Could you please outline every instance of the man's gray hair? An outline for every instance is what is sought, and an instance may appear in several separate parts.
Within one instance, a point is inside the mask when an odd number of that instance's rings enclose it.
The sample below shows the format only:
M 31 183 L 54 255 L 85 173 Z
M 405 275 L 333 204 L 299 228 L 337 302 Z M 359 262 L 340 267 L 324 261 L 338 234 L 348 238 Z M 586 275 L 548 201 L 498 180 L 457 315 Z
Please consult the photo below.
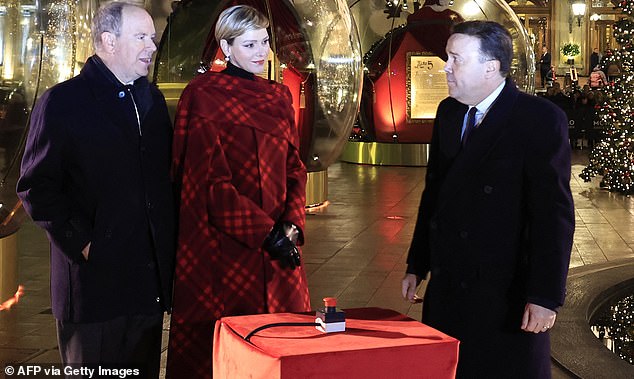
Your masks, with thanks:
M 101 34 L 105 32 L 111 32 L 117 37 L 121 36 L 122 20 L 122 12 L 124 7 L 137 7 L 136 5 L 124 2 L 114 1 L 102 5 L 97 11 L 92 20 L 91 29 L 93 44 L 95 49 L 101 45 Z

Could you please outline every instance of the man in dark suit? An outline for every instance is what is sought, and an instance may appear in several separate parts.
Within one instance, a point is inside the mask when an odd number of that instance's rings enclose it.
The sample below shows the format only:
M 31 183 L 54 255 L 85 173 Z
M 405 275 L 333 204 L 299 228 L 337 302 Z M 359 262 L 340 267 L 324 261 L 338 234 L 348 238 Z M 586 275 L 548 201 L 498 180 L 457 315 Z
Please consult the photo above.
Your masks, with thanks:
M 542 47 L 542 53 L 541 57 L 539 61 L 540 76 L 541 80 L 541 87 L 545 86 L 546 77 L 551 68 L 551 55 L 548 51 L 547 46 L 544 44 Z
M 590 62 L 589 71 L 591 72 L 598 66 L 599 66 L 601 56 L 599 54 L 599 49 L 595 47 L 590 57 Z
M 574 226 L 574 212 L 570 186 L 570 152 L 567 117 L 558 107 L 544 99 L 520 92 L 508 76 L 513 53 L 511 36 L 501 25 L 488 21 L 469 21 L 455 26 L 447 45 L 448 60 L 445 66 L 450 97 L 440 103 L 436 116 L 424 189 L 402 288 L 404 298 L 413 301 L 417 285 L 431 272 L 424 300 L 423 322 L 461 340 L 458 367 L 458 378 L 548 378 L 550 374 L 550 353 L 549 330 L 554 325 L 557 308 L 563 304 Z
M 51 246 L 51 293 L 53 314 L 57 321 L 58 340 L 63 364 L 85 365 L 106 363 L 143 370 L 140 377 L 159 377 L 163 312 L 170 308 L 174 252 L 174 215 L 172 186 L 169 175 L 172 128 L 164 97 L 146 78 L 156 46 L 153 42 L 155 31 L 151 17 L 144 9 L 126 3 L 110 3 L 99 9 L 93 20 L 92 31 L 96 54 L 88 59 L 78 76 L 57 85 L 44 93 L 34 108 L 17 191 L 32 219 L 46 230 Z

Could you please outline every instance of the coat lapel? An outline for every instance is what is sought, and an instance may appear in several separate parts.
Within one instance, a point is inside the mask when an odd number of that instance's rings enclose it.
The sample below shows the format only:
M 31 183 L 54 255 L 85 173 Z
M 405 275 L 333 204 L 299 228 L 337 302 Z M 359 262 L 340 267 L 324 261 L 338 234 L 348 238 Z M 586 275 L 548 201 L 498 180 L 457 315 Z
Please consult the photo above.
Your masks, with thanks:
M 135 99 L 138 108 L 141 125 L 144 130 L 145 123 L 144 122 L 149 114 L 154 104 L 154 100 L 151 94 L 150 87 L 152 84 L 148 81 L 146 77 L 141 77 L 134 82 L 134 87 Z
M 442 150 L 445 156 L 450 159 L 455 159 L 461 151 L 461 138 L 462 126 L 464 121 L 464 117 L 469 107 L 454 100 L 454 104 L 452 104 L 451 108 L 443 117 L 443 124 L 439 127 L 443 128 L 440 132 L 443 137 L 440 140 Z
M 127 90 L 122 88 L 117 91 L 112 90 L 102 94 L 98 94 L 99 106 L 104 115 L 108 115 L 107 119 L 111 120 L 128 138 L 126 139 L 134 143 L 135 147 L 138 143 L 138 127 L 136 117 L 132 108 L 132 112 L 126 111 L 129 109 L 131 101 L 130 96 Z M 123 93 L 124 97 L 120 97 L 119 93 Z
M 455 144 L 457 143 L 458 151 L 454 161 L 449 170 L 440 191 L 439 207 L 452 200 L 457 192 L 468 187 L 464 185 L 478 172 L 478 167 L 487 160 L 488 156 L 505 134 L 511 130 L 514 124 L 510 122 L 511 112 L 519 93 L 512 81 L 508 78 L 505 87 L 476 130 L 470 134 L 468 143 L 464 148 L 460 149 L 460 132 L 454 142 L 448 138 L 443 149 L 448 152 L 456 150 Z M 462 126 L 463 112 L 459 122 Z
M 95 116 L 111 122 L 126 136 L 125 140 L 130 142 L 131 146 L 137 147 L 138 143 L 138 126 L 133 104 L 129 92 L 122 83 L 120 83 L 97 56 L 93 56 L 88 59 L 81 73 L 88 78 L 91 88 L 96 99 L 97 108 L 100 114 Z M 137 83 L 135 82 L 135 92 L 137 89 Z

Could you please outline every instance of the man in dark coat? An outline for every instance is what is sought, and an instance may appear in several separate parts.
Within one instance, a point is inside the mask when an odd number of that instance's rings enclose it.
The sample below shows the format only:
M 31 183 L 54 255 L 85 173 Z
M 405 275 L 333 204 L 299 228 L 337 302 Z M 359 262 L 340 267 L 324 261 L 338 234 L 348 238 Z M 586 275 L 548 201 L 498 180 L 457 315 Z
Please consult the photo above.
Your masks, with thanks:
M 53 315 L 56 319 L 60 352 L 64 364 L 86 364 L 109 363 L 143 370 L 142 377 L 158 377 L 159 371 L 163 312 L 170 307 L 174 251 L 174 217 L 172 184 L 169 175 L 172 129 L 164 97 L 145 77 L 156 47 L 153 42 L 155 31 L 151 17 L 144 9 L 124 3 L 111 3 L 101 8 L 94 17 L 92 30 L 96 54 L 89 58 L 78 76 L 57 85 L 45 92 L 34 108 L 17 191 L 32 219 L 47 232 L 51 246 L 51 291 Z
M 569 186 L 570 174 L 570 150 L 566 115 L 552 103 L 519 91 L 508 75 L 512 58 L 512 39 L 507 30 L 497 23 L 486 21 L 470 21 L 456 25 L 447 45 L 448 60 L 445 66 L 450 97 L 440 103 L 436 117 L 424 190 L 403 281 L 403 296 L 412 302 L 417 285 L 431 272 L 424 302 L 423 321 L 461 341 L 457 376 L 464 378 L 550 378 L 550 353 L 549 330 L 555 322 L 557 308 L 563 304 L 574 226 L 573 202 Z
M 542 45 L 542 54 L 539 61 L 539 65 L 541 82 L 541 87 L 545 86 L 546 77 L 548 73 L 551 69 L 551 54 L 549 53 L 546 45 Z
M 600 60 L 601 57 L 599 53 L 599 49 L 595 47 L 590 57 L 590 63 L 589 70 L 592 71 L 598 66 L 599 66 Z

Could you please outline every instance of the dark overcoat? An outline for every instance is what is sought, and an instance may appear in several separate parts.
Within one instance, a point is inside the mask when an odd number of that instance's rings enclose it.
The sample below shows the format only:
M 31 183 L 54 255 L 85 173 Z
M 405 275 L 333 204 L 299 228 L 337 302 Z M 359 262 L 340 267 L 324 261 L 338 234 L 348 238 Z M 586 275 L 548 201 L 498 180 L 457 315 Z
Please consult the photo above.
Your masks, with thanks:
M 124 87 L 96 56 L 89 58 L 79 75 L 53 87 L 42 95 L 33 111 L 17 190 L 26 210 L 35 222 L 46 230 L 51 244 L 51 293 L 53 314 L 57 319 L 76 323 L 105 321 L 122 315 L 156 313 L 168 308 L 171 301 L 171 286 L 173 275 L 175 221 L 173 189 L 169 173 L 171 150 L 172 127 L 163 95 L 143 77 L 136 80 L 132 86 Z M 91 242 L 88 262 L 82 257 L 81 250 Z M 131 97 L 134 93 L 140 121 L 140 127 Z
M 305 189 L 307 174 L 299 154 L 299 135 L 295 122 L 290 91 L 286 86 L 257 77 L 252 80 L 224 73 L 208 72 L 193 79 L 188 85 L 180 98 L 176 117 L 173 150 L 173 170 L 176 182 L 180 187 L 179 225 L 173 312 L 171 322 L 167 367 L 167 376 L 171 378 L 209 378 L 212 374 L 212 343 L 214 322 L 224 316 L 282 312 L 298 312 L 311 310 L 304 265 L 292 270 L 283 268 L 262 249 L 263 242 L 275 223 L 284 221 L 292 223 L 302 231 L 305 223 Z
M 541 56 L 539 63 L 540 63 L 539 67 L 542 80 L 543 80 L 548 72 L 551 68 L 551 52 L 547 52 Z
M 486 115 L 479 127 L 473 131 L 466 146 L 461 148 L 460 133 L 467 106 L 449 97 L 439 105 L 433 134 L 424 190 L 414 235 L 408 258 L 408 272 L 424 277 L 431 271 L 431 277 L 425 297 L 422 321 L 461 340 L 458 376 L 468 378 L 541 378 L 550 376 L 549 333 L 527 333 L 520 330 L 525 303 L 534 303 L 554 310 L 564 303 L 565 285 L 574 229 L 574 210 L 569 184 L 571 168 L 566 116 L 560 109 L 545 100 L 519 92 L 511 80 L 507 80 L 505 87 Z

